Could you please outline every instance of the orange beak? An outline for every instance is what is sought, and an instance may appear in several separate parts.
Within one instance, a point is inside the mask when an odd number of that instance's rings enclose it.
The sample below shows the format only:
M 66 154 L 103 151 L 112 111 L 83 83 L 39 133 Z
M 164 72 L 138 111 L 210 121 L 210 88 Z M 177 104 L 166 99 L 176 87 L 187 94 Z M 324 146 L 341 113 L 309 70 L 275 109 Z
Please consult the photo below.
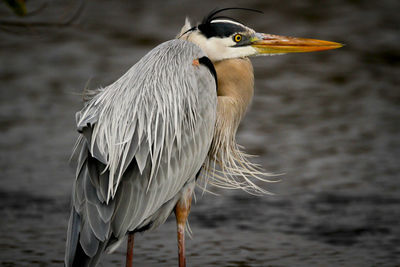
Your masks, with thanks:
M 339 43 L 321 40 L 304 38 L 287 37 L 283 36 L 267 34 L 257 33 L 253 39 L 251 45 L 253 47 L 257 50 L 259 54 L 281 54 L 288 53 L 307 52 L 320 51 L 334 49 L 342 47 L 343 45 Z

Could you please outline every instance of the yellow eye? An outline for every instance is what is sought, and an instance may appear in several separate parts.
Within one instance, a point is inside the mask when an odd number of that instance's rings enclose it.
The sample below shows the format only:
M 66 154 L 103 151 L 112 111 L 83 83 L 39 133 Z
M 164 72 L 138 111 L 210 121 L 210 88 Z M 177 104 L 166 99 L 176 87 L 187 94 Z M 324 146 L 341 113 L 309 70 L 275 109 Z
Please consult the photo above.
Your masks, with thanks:
M 242 35 L 240 34 L 236 34 L 236 36 L 235 34 L 233 38 L 234 40 L 234 41 L 238 43 L 239 42 L 242 40 Z

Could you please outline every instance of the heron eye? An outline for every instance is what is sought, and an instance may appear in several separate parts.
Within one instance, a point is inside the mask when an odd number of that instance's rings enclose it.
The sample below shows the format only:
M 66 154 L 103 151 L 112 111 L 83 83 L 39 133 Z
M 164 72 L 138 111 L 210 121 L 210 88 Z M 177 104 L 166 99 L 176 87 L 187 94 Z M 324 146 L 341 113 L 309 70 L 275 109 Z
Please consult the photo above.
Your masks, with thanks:
M 241 41 L 242 39 L 242 35 L 240 34 L 235 34 L 233 38 L 233 40 L 237 43 Z

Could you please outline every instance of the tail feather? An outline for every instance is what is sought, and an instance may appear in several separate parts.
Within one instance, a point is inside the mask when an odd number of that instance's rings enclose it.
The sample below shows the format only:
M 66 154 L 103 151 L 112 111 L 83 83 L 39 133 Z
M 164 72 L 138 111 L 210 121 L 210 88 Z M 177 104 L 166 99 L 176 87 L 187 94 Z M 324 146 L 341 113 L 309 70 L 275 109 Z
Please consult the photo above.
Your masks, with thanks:
M 94 242 L 98 242 L 97 249 L 93 255 L 89 256 L 85 251 L 80 242 L 81 236 L 82 225 L 82 221 L 79 215 L 72 206 L 67 235 L 66 249 L 65 256 L 65 267 L 92 267 L 96 266 L 99 260 L 102 253 L 105 249 L 108 241 L 102 242 L 98 241 L 92 232 L 84 234 L 93 235 Z
M 68 225 L 67 238 L 66 246 L 65 259 L 65 264 L 67 267 L 72 266 L 72 262 L 75 257 L 78 245 L 79 239 L 80 228 L 81 224 L 81 220 L 79 214 L 75 211 L 73 207 L 71 209 L 70 217 Z
M 99 247 L 96 253 L 93 257 L 89 257 L 85 252 L 79 242 L 77 248 L 75 255 L 75 259 L 74 257 L 71 267 L 92 267 L 96 266 L 99 261 L 100 257 L 105 249 L 106 243 L 107 242 L 100 242 Z
M 76 249 L 74 257 L 72 260 L 72 264 L 70 265 L 66 265 L 67 267 L 72 266 L 70 267 L 87 266 L 92 266 L 90 265 L 89 264 L 91 259 L 84 251 L 80 243 L 78 243 Z

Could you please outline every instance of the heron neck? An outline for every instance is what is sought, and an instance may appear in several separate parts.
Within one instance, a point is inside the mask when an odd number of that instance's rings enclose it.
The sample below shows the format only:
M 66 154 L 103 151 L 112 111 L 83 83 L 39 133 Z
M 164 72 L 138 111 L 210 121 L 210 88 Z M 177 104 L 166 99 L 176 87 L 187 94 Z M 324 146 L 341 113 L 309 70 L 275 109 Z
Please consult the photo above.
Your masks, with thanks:
M 246 58 L 242 59 L 232 59 L 221 61 L 213 62 L 217 73 L 218 87 L 217 109 L 216 120 L 212 143 L 208 154 L 209 158 L 209 162 L 217 163 L 225 173 L 250 173 L 244 166 L 247 164 L 246 155 L 241 152 L 236 142 L 236 133 L 239 125 L 253 96 L 253 88 L 254 84 L 253 69 L 249 59 Z
M 224 109 L 229 108 L 231 113 L 234 117 L 234 119 L 240 121 L 244 115 L 252 99 L 254 91 L 254 77 L 252 64 L 248 58 L 241 58 L 237 59 L 230 59 L 214 62 L 214 65 L 217 73 L 218 85 L 218 105 L 225 105 Z M 221 110 L 220 106 L 219 110 Z

